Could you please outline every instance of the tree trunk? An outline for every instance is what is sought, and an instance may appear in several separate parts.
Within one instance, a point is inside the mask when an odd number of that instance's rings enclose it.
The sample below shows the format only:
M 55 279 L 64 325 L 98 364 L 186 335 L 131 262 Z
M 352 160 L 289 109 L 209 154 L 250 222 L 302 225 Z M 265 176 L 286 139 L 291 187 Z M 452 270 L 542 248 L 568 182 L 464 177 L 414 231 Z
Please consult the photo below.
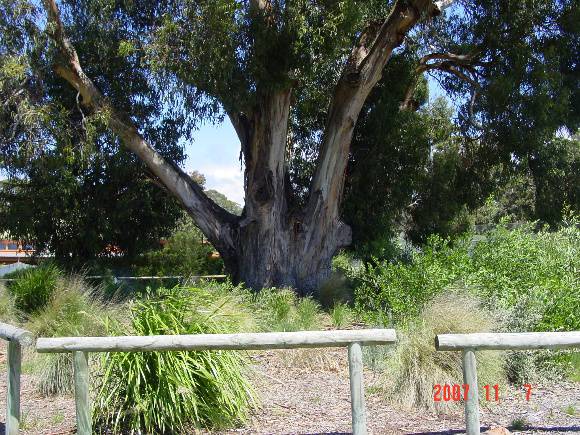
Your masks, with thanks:
M 350 243 L 350 228 L 341 222 L 336 223 L 331 230 L 322 237 L 315 237 L 311 229 L 304 228 L 300 221 L 294 217 L 280 214 L 280 219 L 274 223 L 260 224 L 256 222 L 239 229 L 238 248 L 233 258 L 225 259 L 226 265 L 237 283 L 242 281 L 247 286 L 257 290 L 270 287 L 292 287 L 302 295 L 315 294 L 330 274 L 332 258 L 338 250 Z
M 314 294 L 330 272 L 332 258 L 336 251 L 350 242 L 350 229 L 336 218 L 324 223 L 325 231 L 320 231 L 319 223 L 307 217 L 303 211 L 290 210 L 288 206 L 287 171 L 285 155 L 288 137 L 287 132 L 291 97 L 289 88 L 262 94 L 250 114 L 229 114 L 239 137 L 245 162 L 245 206 L 243 215 L 231 238 L 234 242 L 233 249 L 222 254 L 227 268 L 237 282 L 244 282 L 247 286 L 257 290 L 266 287 L 293 287 L 303 294 Z

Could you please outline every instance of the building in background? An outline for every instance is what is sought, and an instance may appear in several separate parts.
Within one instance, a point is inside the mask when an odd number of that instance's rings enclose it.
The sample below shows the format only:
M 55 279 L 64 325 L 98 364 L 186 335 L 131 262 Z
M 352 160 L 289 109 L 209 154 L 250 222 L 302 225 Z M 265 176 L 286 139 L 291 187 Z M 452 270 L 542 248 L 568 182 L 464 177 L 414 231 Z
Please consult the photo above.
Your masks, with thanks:
M 27 263 L 31 263 L 34 252 L 33 246 L 28 245 L 23 245 L 17 241 L 12 240 L 8 238 L 0 238 L 0 264 Z

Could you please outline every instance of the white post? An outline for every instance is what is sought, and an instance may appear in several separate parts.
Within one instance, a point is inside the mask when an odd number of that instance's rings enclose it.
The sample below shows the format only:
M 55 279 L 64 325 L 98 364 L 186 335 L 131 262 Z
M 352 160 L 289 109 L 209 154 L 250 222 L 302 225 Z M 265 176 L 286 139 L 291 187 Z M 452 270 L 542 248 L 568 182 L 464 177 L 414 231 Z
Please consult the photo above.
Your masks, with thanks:
M 77 422 L 77 435 L 91 435 L 92 433 L 91 410 L 89 392 L 89 379 L 88 356 L 88 352 L 75 351 L 73 354 L 74 369 L 75 391 L 76 416 Z
M 20 419 L 20 388 L 21 366 L 21 344 L 17 341 L 8 341 L 8 365 L 7 390 L 8 394 L 7 398 L 6 417 L 6 435 L 18 435 Z
M 468 384 L 468 396 L 465 402 L 465 411 L 466 433 L 468 435 L 480 435 L 480 426 L 478 400 L 479 400 L 475 350 L 469 348 L 462 351 L 462 363 L 464 384 Z
M 363 373 L 362 348 L 360 343 L 356 342 L 348 346 L 349 371 L 350 379 L 351 401 L 352 425 L 353 435 L 367 435 L 365 404 L 364 399 Z

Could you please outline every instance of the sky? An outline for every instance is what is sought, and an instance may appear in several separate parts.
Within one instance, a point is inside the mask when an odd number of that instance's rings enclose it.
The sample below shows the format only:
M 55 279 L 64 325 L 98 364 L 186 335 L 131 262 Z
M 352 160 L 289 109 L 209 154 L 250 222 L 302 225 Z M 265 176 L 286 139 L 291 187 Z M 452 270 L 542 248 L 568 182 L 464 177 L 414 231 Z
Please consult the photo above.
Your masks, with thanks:
M 194 140 L 184 146 L 187 157 L 185 164 L 185 169 L 188 173 L 194 170 L 200 171 L 206 178 L 206 189 L 214 189 L 224 194 L 231 200 L 243 205 L 244 201 L 243 182 L 243 169 L 240 164 L 239 157 L 240 149 L 239 140 L 227 116 L 223 123 L 218 125 L 206 124 L 201 126 L 194 136 Z
M 243 168 L 240 164 L 239 158 L 240 146 L 235 131 L 227 116 L 223 122 L 218 125 L 206 124 L 201 126 L 194 136 L 194 140 L 185 146 L 187 157 L 185 164 L 185 169 L 188 173 L 194 170 L 201 172 L 206 178 L 206 188 L 217 190 L 242 206 L 244 202 L 243 181 Z M 444 93 L 435 80 L 429 78 L 430 101 Z

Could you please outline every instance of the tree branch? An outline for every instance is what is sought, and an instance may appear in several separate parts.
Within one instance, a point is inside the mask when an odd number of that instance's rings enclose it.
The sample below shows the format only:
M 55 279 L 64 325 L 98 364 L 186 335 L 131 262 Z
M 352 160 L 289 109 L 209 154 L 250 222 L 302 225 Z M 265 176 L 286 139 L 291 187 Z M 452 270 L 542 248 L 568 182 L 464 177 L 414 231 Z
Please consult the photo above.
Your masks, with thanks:
M 338 219 L 338 210 L 344 184 L 344 180 L 353 130 L 361 109 L 372 89 L 381 78 L 382 72 L 394 49 L 402 43 L 406 34 L 420 20 L 438 15 L 441 11 L 437 5 L 428 0 L 398 0 L 387 18 L 381 22 L 370 23 L 362 33 L 357 44 L 353 49 L 335 89 L 328 112 L 328 116 L 316 170 L 311 186 L 307 213 L 311 219 L 321 220 L 329 223 Z
M 461 55 L 450 53 L 432 53 L 422 57 L 419 61 L 419 66 L 415 69 L 415 73 L 411 83 L 407 89 L 405 96 L 399 107 L 402 110 L 416 110 L 418 106 L 417 102 L 412 98 L 420 76 L 425 72 L 433 70 L 437 70 L 447 72 L 472 85 L 475 88 L 479 90 L 480 86 L 476 79 L 472 78 L 469 74 L 476 75 L 477 73 L 474 67 L 477 63 L 475 54 Z M 431 60 L 440 60 L 437 62 L 427 63 Z M 468 70 L 466 73 L 462 69 Z
M 233 246 L 231 230 L 239 218 L 221 208 L 204 193 L 202 188 L 174 163 L 166 160 L 159 154 L 152 147 L 141 135 L 128 117 L 118 112 L 102 94 L 92 81 L 83 71 L 76 51 L 67 37 L 60 16 L 60 12 L 55 0 L 43 0 L 48 15 L 49 33 L 59 50 L 60 57 L 59 61 L 55 66 L 56 73 L 74 87 L 81 96 L 83 105 L 106 114 L 109 128 L 120 137 L 125 146 L 137 155 L 168 190 L 180 201 L 202 231 L 219 250 L 230 250 Z

